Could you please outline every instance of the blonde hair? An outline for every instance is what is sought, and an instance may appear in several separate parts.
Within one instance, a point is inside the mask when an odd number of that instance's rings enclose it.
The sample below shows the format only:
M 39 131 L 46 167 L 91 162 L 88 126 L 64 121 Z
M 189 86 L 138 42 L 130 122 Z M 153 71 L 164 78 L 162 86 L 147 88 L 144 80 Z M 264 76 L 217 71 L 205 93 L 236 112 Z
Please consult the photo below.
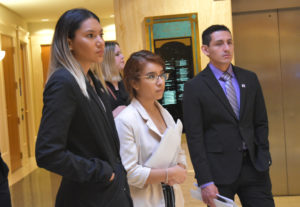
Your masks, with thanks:
M 72 40 L 75 36 L 75 32 L 80 28 L 82 22 L 89 18 L 94 18 L 100 23 L 99 18 L 92 12 L 88 10 L 79 8 L 78 9 L 74 9 L 66 11 L 59 19 L 56 25 L 51 48 L 51 53 L 49 69 L 48 80 L 55 71 L 59 69 L 64 68 L 68 70 L 74 77 L 80 88 L 83 94 L 87 97 L 89 97 L 87 90 L 86 83 L 86 79 L 82 68 L 78 61 L 74 57 L 69 48 L 68 39 Z
M 121 81 L 120 71 L 119 70 L 116 66 L 115 61 L 115 49 L 116 45 L 120 46 L 119 45 L 117 42 L 113 41 L 109 41 L 105 42 L 105 51 L 103 59 L 103 61 L 101 64 L 101 68 L 105 81 L 111 82 L 116 81 Z
M 95 63 L 91 68 L 91 69 L 95 75 L 101 83 L 106 92 L 108 92 L 107 90 L 105 81 L 103 75 L 101 68 L 101 67 L 100 63 Z

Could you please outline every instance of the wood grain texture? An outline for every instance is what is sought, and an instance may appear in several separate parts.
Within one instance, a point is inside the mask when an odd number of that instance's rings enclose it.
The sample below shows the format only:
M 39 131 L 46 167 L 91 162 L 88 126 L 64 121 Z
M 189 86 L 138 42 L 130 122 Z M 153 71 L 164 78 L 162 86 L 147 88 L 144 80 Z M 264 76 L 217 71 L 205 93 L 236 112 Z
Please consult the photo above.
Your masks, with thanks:
M 15 77 L 15 72 L 14 59 L 13 57 L 14 53 L 13 40 L 11 36 L 1 35 L 1 40 L 2 48 L 6 53 L 6 57 L 2 60 L 3 64 L 5 87 L 5 94 L 7 114 L 8 131 L 9 139 L 10 161 L 10 168 L 12 172 L 16 170 L 21 167 L 21 156 L 19 131 L 18 126 L 19 128 L 19 121 L 17 103 L 17 83 Z
M 184 0 L 186 1 L 178 0 L 142 0 L 144 1 L 136 0 L 114 0 L 115 20 L 117 40 L 120 44 L 125 57 L 128 58 L 131 53 L 142 49 L 146 49 L 144 18 L 147 17 L 154 16 L 171 15 L 198 12 L 198 20 L 200 40 L 201 42 L 201 37 L 202 31 L 212 24 L 223 24 L 232 29 L 231 1 L 229 0 L 220 1 L 206 0 Z M 201 67 L 204 68 L 209 61 L 205 55 L 201 54 Z

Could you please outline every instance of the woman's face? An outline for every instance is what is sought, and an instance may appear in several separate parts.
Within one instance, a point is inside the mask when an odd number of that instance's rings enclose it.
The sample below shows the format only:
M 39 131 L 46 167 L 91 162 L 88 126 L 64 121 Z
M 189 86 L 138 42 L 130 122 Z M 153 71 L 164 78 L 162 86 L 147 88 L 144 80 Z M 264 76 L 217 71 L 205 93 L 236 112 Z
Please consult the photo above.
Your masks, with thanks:
M 141 99 L 151 101 L 160 100 L 163 96 L 164 91 L 165 87 L 165 79 L 160 76 L 164 73 L 163 67 L 161 65 L 154 63 L 148 62 L 145 66 L 138 81 L 134 82 L 133 85 L 134 90 L 135 89 L 136 93 L 136 97 L 141 100 Z
M 115 51 L 114 49 L 115 59 L 115 63 L 116 67 L 120 70 L 119 71 L 123 70 L 125 65 L 124 58 L 124 57 L 120 49 L 119 45 L 115 45 Z
M 104 48 L 103 31 L 101 26 L 99 22 L 94 18 L 88 18 L 82 22 L 80 28 L 75 31 L 75 37 L 72 39 L 68 39 L 69 47 L 72 53 L 76 59 L 81 65 L 86 72 L 89 69 L 92 63 L 101 62 L 103 61 Z

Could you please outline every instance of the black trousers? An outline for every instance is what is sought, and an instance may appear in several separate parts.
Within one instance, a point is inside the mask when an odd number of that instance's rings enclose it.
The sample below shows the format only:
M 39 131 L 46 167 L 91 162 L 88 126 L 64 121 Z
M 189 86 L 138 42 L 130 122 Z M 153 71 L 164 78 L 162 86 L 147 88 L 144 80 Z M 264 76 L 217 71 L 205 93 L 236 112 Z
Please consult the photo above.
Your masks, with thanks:
M 3 181 L 0 184 L 0 206 L 3 207 L 11 207 L 11 201 L 9 188 L 8 181 L 7 179 Z
M 227 185 L 217 185 L 220 195 L 225 196 L 233 200 L 236 193 L 238 195 L 243 207 L 275 207 L 275 206 L 271 189 L 272 187 L 270 178 L 269 171 L 262 172 L 258 172 L 254 167 L 250 159 L 248 152 L 244 153 L 243 163 L 242 167 L 241 172 L 238 178 L 233 184 Z

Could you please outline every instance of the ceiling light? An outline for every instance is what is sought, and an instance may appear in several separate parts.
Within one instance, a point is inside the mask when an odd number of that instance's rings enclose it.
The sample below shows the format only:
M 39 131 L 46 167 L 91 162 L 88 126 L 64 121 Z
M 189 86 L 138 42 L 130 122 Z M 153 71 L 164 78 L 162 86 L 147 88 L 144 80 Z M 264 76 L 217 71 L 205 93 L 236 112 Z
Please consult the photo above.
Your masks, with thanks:
M 112 14 L 111 13 L 110 18 L 114 18 L 115 16 L 116 15 Z
M 41 19 L 42 22 L 48 22 L 50 20 L 48 19 Z

